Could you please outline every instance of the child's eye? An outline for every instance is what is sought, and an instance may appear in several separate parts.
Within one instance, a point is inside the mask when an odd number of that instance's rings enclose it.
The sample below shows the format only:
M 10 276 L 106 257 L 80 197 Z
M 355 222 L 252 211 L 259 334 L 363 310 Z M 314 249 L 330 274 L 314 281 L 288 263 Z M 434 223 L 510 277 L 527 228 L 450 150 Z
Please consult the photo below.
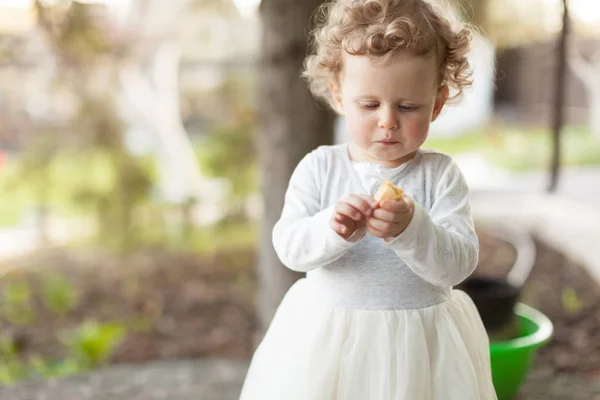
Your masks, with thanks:
M 377 103 L 362 103 L 359 105 L 363 108 L 368 109 L 375 109 L 377 108 L 379 104 Z
M 399 105 L 398 107 L 400 110 L 406 112 L 415 111 L 419 108 L 417 106 Z

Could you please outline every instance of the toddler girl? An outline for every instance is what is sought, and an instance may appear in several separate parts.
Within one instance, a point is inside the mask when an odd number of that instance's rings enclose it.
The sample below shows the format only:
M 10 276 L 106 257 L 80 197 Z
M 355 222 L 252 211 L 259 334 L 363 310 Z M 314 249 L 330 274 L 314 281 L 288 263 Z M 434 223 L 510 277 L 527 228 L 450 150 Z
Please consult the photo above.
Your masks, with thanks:
M 291 177 L 282 214 L 272 233 L 277 255 L 288 268 L 307 273 L 288 291 L 251 363 L 240 399 L 246 400 L 496 400 L 491 378 L 488 338 L 476 309 L 467 294 L 452 288 L 471 274 L 477 263 L 478 243 L 471 216 L 468 187 L 455 162 L 448 155 L 421 148 L 428 135 L 430 123 L 437 118 L 450 95 L 456 98 L 471 81 L 467 57 L 471 36 L 470 29 L 447 17 L 431 0 L 335 0 L 321 7 L 322 20 L 314 33 L 314 54 L 307 57 L 304 74 L 315 97 L 325 100 L 346 119 L 351 142 L 347 144 L 319 147 L 302 160 Z M 372 196 L 386 179 L 406 192 L 402 199 L 377 202 Z

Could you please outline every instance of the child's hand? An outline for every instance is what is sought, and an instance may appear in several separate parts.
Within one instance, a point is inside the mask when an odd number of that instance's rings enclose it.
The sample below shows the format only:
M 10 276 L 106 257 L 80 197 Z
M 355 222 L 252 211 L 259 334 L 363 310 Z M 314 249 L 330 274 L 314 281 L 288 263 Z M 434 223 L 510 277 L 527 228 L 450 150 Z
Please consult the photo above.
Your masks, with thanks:
M 330 227 L 339 235 L 347 241 L 356 231 L 362 227 L 366 227 L 367 219 L 372 216 L 373 211 L 377 204 L 375 200 L 367 196 L 351 195 L 345 199 L 337 203 L 335 207 L 335 211 L 330 222 Z
M 372 217 L 368 219 L 368 224 L 367 228 L 369 233 L 374 236 L 380 238 L 394 238 L 401 234 L 406 229 L 412 218 L 414 210 L 414 202 L 410 197 L 405 195 L 401 200 L 393 200 L 383 201 L 374 211 Z

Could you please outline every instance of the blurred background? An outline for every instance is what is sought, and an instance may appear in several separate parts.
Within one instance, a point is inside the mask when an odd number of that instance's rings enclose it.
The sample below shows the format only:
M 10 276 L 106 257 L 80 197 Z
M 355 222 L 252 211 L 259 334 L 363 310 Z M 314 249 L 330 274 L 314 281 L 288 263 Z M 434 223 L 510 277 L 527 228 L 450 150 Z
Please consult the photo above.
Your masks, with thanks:
M 297 277 L 278 262 L 271 245 L 271 229 L 280 214 L 288 179 L 300 158 L 319 145 L 346 141 L 345 122 L 312 100 L 300 76 L 312 14 L 321 0 L 127 0 L 0 0 L 0 397 L 75 399 L 237 399 L 247 365 L 283 294 Z M 600 3 L 590 0 L 453 0 L 457 15 L 477 26 L 481 33 L 474 42 L 471 54 L 475 83 L 462 102 L 448 106 L 434 124 L 426 146 L 454 155 L 470 184 L 481 247 L 477 276 L 496 279 L 518 289 L 518 300 L 537 309 L 553 323 L 554 333 L 517 385 L 521 399 L 600 399 L 600 102 Z

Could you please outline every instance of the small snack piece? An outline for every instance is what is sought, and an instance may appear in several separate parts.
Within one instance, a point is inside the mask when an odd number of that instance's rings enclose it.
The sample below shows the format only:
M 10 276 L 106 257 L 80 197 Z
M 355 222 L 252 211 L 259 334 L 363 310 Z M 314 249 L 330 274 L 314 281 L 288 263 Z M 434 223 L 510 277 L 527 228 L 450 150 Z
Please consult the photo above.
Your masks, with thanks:
M 375 194 L 374 198 L 379 204 L 383 201 L 392 200 L 400 200 L 404 195 L 404 191 L 400 188 L 397 187 L 387 180 L 385 180 L 381 185 Z

